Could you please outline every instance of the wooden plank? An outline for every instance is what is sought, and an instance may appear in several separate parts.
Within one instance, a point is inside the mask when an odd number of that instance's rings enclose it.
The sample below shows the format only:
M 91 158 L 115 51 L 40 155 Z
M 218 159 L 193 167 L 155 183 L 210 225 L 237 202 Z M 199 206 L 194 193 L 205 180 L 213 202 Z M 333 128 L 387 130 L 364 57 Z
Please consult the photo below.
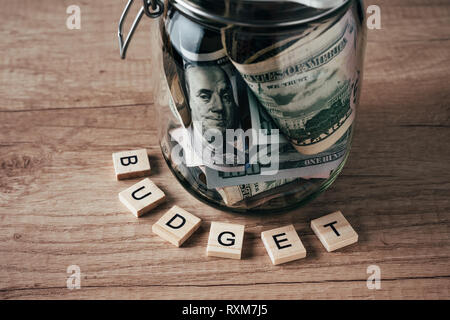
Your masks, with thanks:
M 382 7 L 383 30 L 369 32 L 363 93 L 351 155 L 342 174 L 329 190 L 307 206 L 283 214 L 246 216 L 225 213 L 207 206 L 189 195 L 169 172 L 157 143 L 157 121 L 150 91 L 148 53 L 151 49 L 145 29 L 151 22 L 144 22 L 136 34 L 126 62 L 120 61 L 115 36 L 116 24 L 124 4 L 119 2 L 82 4 L 82 31 L 70 31 L 65 28 L 65 7 L 72 3 L 56 1 L 41 3 L 23 1 L 5 5 L 0 14 L 4 26 L 0 32 L 2 45 L 10 49 L 0 59 L 0 151 L 0 298 L 102 298 L 215 299 L 406 298 L 449 298 L 450 253 L 450 142 L 448 138 L 450 125 L 449 51 L 450 5 L 447 0 L 422 1 L 418 0 L 374 1 Z M 137 221 L 119 202 L 116 194 L 138 181 L 116 181 L 110 154 L 123 149 L 148 148 L 152 168 L 150 177 L 166 194 L 168 201 Z M 341 209 L 359 235 L 359 244 L 328 254 L 310 228 L 310 220 Z M 150 227 L 175 204 L 198 215 L 204 222 L 198 231 L 179 249 L 158 240 Z M 289 224 L 294 225 L 308 253 L 307 258 L 281 266 L 272 266 L 260 237 L 260 232 Z M 247 226 L 242 260 L 207 259 L 205 253 L 210 221 L 226 221 Z M 379 265 L 382 273 L 382 290 L 367 290 L 367 266 Z M 81 266 L 81 290 L 68 290 L 66 268 L 71 265 Z
M 450 282 L 447 278 L 437 278 L 387 280 L 383 283 L 382 290 L 367 290 L 365 280 L 346 282 L 320 282 L 298 283 L 294 282 L 286 283 L 268 283 L 243 285 L 203 286 L 189 286 L 179 285 L 169 286 L 161 285 L 147 286 L 143 285 L 139 286 L 112 285 L 107 288 L 101 287 L 88 287 L 81 290 L 70 290 L 58 288 L 37 288 L 8 292 L 5 298 L 10 299 L 61 299 L 61 294 L 68 299 L 185 299 L 190 300 L 194 297 L 201 300 L 216 299 L 238 300 L 245 299 L 255 300 L 262 299 L 303 299 L 308 300 L 316 298 L 321 299 L 391 299 L 399 296 L 405 299 L 439 299 L 448 294 Z
M 3 26 L 0 32 L 2 47 L 8 49 L 8 54 L 0 57 L 0 77 L 2 84 L 0 89 L 1 103 L 0 110 L 71 108 L 102 106 L 139 105 L 151 103 L 152 99 L 149 89 L 153 82 L 150 76 L 154 67 L 151 62 L 151 48 L 156 45 L 150 43 L 148 30 L 155 27 L 149 19 L 143 19 L 138 31 L 135 35 L 125 62 L 120 59 L 117 36 L 118 20 L 126 3 L 119 1 L 100 1 L 89 3 L 79 3 L 81 11 L 81 30 L 69 30 L 66 26 L 66 8 L 74 3 L 67 1 L 47 1 L 43 3 L 27 0 L 3 5 L 0 15 Z M 130 11 L 130 21 L 134 18 L 138 5 Z M 125 27 L 126 31 L 132 22 L 128 21 Z
M 440 149 L 431 148 L 424 154 L 430 135 L 443 138 L 448 129 L 430 126 L 415 128 L 415 149 L 402 143 L 404 135 L 411 136 L 411 128 L 398 126 L 385 127 L 379 113 L 373 110 L 360 114 L 360 123 L 374 122 L 370 128 L 360 126 L 348 165 L 333 187 L 310 205 L 283 215 L 265 216 L 235 216 L 211 209 L 191 197 L 176 181 L 166 167 L 155 141 L 154 129 L 145 129 L 145 120 L 139 120 L 134 130 L 120 121 L 122 112 L 137 120 L 145 107 L 110 108 L 110 114 L 105 114 L 104 109 L 78 110 L 55 110 L 32 112 L 8 113 L 8 124 L 31 120 L 29 127 L 11 126 L 1 132 L 2 154 L 0 252 L 4 256 L 1 260 L 0 281 L 5 297 L 11 292 L 20 293 L 16 288 L 64 286 L 67 266 L 76 263 L 87 276 L 84 285 L 107 287 L 119 279 L 125 285 L 136 286 L 142 283 L 142 274 L 150 272 L 156 276 L 145 280 L 146 285 L 180 285 L 180 281 L 171 274 L 183 271 L 182 285 L 223 285 L 233 279 L 234 283 L 285 281 L 352 281 L 364 277 L 367 265 L 380 264 L 384 275 L 391 277 L 448 277 L 449 237 L 448 163 L 439 162 L 443 155 Z M 148 147 L 154 170 L 150 178 L 167 194 L 168 202 L 137 222 L 116 199 L 117 193 L 135 181 L 116 181 L 110 158 L 112 151 L 126 147 Z M 246 245 L 241 263 L 208 261 L 204 254 L 210 222 L 221 217 L 247 225 Z M 173 250 L 155 239 L 150 226 L 174 203 L 198 214 L 206 223 L 186 244 L 184 251 Z M 260 237 L 260 231 L 290 223 L 294 224 L 311 255 L 300 263 L 272 270 Z M 310 220 L 338 208 L 344 211 L 360 235 L 358 246 L 329 257 L 309 227 Z M 390 138 L 386 146 L 380 145 L 378 137 L 384 134 Z M 382 160 L 387 150 L 393 158 L 387 166 Z M 107 118 L 109 123 L 97 125 L 93 120 Z M 407 161 L 399 162 L 407 154 Z M 92 122 L 92 127 L 82 125 Z M 398 148 L 388 149 L 389 144 Z

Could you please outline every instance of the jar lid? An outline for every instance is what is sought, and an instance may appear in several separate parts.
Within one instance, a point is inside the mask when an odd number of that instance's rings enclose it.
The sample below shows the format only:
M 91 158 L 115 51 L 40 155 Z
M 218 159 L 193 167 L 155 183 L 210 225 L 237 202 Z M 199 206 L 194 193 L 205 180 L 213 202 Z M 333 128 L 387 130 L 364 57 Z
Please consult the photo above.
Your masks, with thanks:
M 243 26 L 259 27 L 290 26 L 306 23 L 314 20 L 319 19 L 332 13 L 352 0 L 292 0 L 288 1 L 272 0 L 169 0 L 172 5 L 185 14 L 201 21 L 205 20 L 211 22 L 215 22 L 223 24 L 231 24 Z

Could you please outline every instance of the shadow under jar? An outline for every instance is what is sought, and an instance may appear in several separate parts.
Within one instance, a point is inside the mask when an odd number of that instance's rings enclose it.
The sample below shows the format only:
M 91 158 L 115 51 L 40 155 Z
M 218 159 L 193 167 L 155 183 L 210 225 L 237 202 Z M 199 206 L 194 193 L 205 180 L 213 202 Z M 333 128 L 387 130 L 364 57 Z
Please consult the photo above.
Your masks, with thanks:
M 121 52 L 123 58 L 134 30 L 144 13 L 158 21 L 152 26 L 152 44 L 158 43 L 159 47 L 151 52 L 152 88 L 158 122 L 159 139 L 163 155 L 173 174 L 188 191 L 202 201 L 225 210 L 241 212 L 274 212 L 293 208 L 304 204 L 328 188 L 342 170 L 350 150 L 361 86 L 366 35 L 362 1 L 345 0 L 329 1 L 336 4 L 325 8 L 311 7 L 290 1 L 208 0 L 174 0 L 149 2 L 145 0 L 126 41 L 122 41 L 121 28 L 127 12 L 133 1 L 129 2 L 119 24 Z

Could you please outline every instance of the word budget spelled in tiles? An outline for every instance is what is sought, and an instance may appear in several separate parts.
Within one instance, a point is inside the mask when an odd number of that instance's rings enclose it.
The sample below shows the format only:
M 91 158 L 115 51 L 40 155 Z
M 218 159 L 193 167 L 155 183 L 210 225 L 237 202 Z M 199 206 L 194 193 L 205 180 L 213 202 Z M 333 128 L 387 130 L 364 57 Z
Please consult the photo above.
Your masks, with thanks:
M 114 167 L 117 179 L 118 180 L 128 179 L 132 178 L 143 177 L 149 175 L 151 170 L 150 164 L 146 148 L 137 150 L 125 151 L 114 153 L 112 154 L 113 159 Z
M 199 227 L 201 223 L 201 219 L 197 217 L 185 210 L 177 206 L 174 206 L 167 212 L 152 226 L 152 230 L 154 233 L 178 247 L 180 247 Z
M 311 221 L 311 227 L 316 235 L 320 240 L 328 252 L 330 252 L 355 243 L 358 241 L 358 235 L 340 211 L 338 211 L 333 213 Z
M 227 258 L 236 259 L 241 259 L 242 247 L 243 243 L 244 233 L 245 226 L 243 225 L 224 223 L 216 222 L 212 222 L 211 225 L 207 248 L 207 256 Z
M 145 179 L 139 182 L 125 190 L 119 193 L 119 198 L 122 203 L 137 217 L 141 216 L 145 213 L 149 211 L 165 201 L 165 196 L 164 192 L 157 187 L 149 178 L 145 178 Z
M 287 226 L 262 232 L 261 235 L 262 240 L 265 247 L 273 264 L 277 265 L 296 260 L 301 259 L 306 257 L 306 251 L 293 225 Z

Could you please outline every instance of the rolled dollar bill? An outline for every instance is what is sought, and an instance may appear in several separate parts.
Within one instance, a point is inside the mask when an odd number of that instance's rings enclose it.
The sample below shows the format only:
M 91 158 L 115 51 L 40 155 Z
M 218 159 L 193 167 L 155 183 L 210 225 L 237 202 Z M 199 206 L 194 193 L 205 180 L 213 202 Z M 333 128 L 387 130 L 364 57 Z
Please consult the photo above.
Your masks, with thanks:
M 317 180 L 321 178 L 304 179 L 298 178 L 290 178 L 288 179 L 282 179 L 273 181 L 261 182 L 250 184 L 244 184 L 236 186 L 220 188 L 217 188 L 217 192 L 221 195 L 226 205 L 232 206 L 243 202 L 244 200 L 246 208 L 253 208 L 264 204 L 276 198 L 279 198 L 280 194 L 284 194 L 288 196 L 291 192 L 305 196 L 313 190 L 311 187 L 322 180 Z
M 224 202 L 228 205 L 233 205 L 245 199 L 251 198 L 266 191 L 268 191 L 276 188 L 287 183 L 294 181 L 296 179 L 282 179 L 280 180 L 263 182 L 259 182 L 251 184 L 245 184 L 234 186 L 221 188 L 217 188 L 217 190 L 222 197 Z
M 285 39 L 279 44 L 282 49 L 277 50 L 276 45 L 262 55 L 257 53 L 257 62 L 248 62 L 256 59 L 250 59 L 244 63 L 232 62 L 254 94 L 278 127 L 291 142 L 297 151 L 303 154 L 312 155 L 325 151 L 336 143 L 348 130 L 353 122 L 355 117 L 354 89 L 358 81 L 359 75 L 357 68 L 356 46 L 357 28 L 351 11 L 348 11 L 339 21 L 321 33 L 312 32 L 298 40 Z M 261 61 L 261 56 L 268 56 L 265 60 Z M 230 43 L 225 38 L 224 43 Z M 225 31 L 223 37 L 228 36 Z
M 268 157 L 269 161 L 250 163 L 245 166 L 245 170 L 240 171 L 230 170 L 227 171 L 214 169 L 210 166 L 205 168 L 207 183 L 208 188 L 217 188 L 257 183 L 293 178 L 301 178 L 305 179 L 318 178 L 327 179 L 333 171 L 339 167 L 348 153 L 352 134 L 352 126 L 338 140 L 335 144 L 328 148 L 324 151 L 313 155 L 307 155 L 299 153 L 291 144 L 287 143 L 281 144 L 274 149 L 279 153 L 274 162 L 272 157 Z M 250 108 L 251 112 L 255 112 L 259 108 Z M 272 148 L 271 144 L 266 147 Z

